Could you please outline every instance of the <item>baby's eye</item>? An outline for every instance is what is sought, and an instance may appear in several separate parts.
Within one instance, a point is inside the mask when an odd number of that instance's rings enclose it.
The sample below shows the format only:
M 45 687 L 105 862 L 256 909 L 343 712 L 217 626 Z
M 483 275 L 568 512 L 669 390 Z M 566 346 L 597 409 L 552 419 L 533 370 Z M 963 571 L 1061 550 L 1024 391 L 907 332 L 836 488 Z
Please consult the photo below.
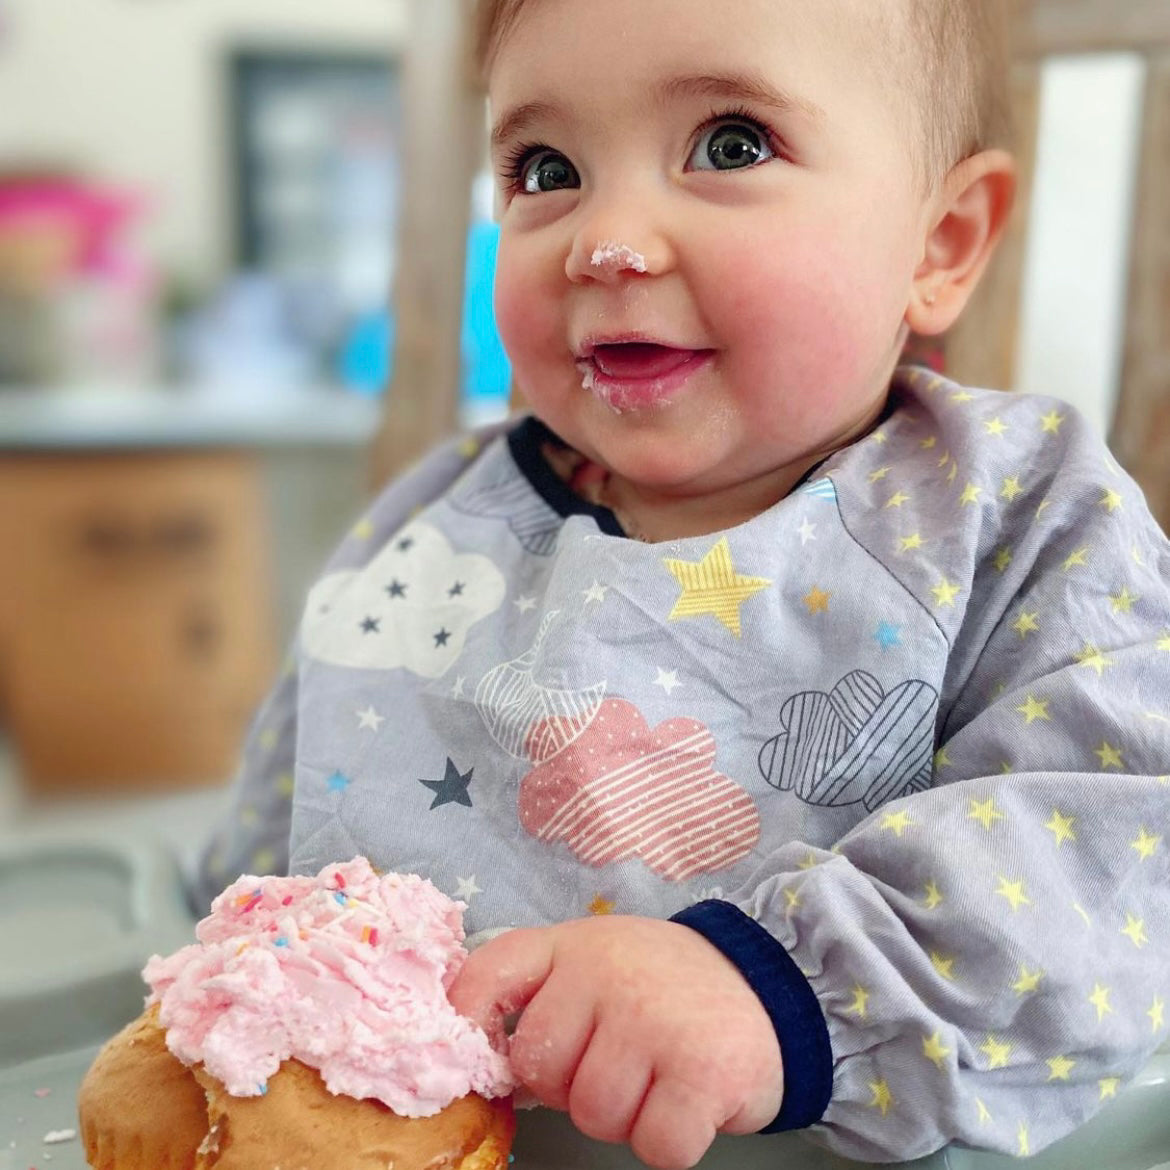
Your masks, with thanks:
M 702 133 L 692 153 L 689 165 L 694 170 L 715 170 L 724 171 L 749 168 L 772 159 L 775 155 L 763 130 L 749 122 L 736 120 L 717 123 Z
M 550 151 L 542 151 L 525 160 L 518 169 L 518 185 L 523 192 L 533 194 L 575 188 L 581 184 L 574 166 L 563 155 Z

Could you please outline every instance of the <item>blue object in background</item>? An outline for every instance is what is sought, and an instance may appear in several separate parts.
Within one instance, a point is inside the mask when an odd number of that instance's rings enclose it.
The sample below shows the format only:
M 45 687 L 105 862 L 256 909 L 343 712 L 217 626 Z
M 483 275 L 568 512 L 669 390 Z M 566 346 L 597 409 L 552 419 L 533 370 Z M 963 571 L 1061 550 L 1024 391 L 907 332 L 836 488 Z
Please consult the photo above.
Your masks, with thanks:
M 512 370 L 497 329 L 493 303 L 493 289 L 499 237 L 499 226 L 489 222 L 475 222 L 469 231 L 461 339 L 462 359 L 461 392 L 463 410 L 474 420 L 506 414 L 510 393 Z M 339 374 L 345 385 L 358 393 L 376 397 L 384 392 L 393 376 L 394 319 L 388 311 L 380 309 L 360 317 L 352 327 L 339 356 Z
M 494 282 L 499 239 L 499 226 L 493 223 L 480 221 L 473 224 L 469 232 L 462 339 L 463 368 L 461 389 L 464 403 L 474 409 L 500 407 L 505 414 L 510 394 L 512 370 L 497 329 L 493 301 Z
M 360 317 L 353 326 L 343 345 L 339 360 L 339 376 L 346 387 L 364 396 L 377 397 L 386 390 L 393 372 L 393 359 L 395 330 L 393 317 L 387 310 L 381 309 Z

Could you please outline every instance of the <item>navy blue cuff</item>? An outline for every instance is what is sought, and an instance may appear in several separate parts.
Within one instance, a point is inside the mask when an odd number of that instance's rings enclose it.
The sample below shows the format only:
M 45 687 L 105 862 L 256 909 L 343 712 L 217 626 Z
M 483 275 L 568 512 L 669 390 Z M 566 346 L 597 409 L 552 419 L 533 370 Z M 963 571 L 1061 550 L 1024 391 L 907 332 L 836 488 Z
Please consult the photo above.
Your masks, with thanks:
M 783 1057 L 784 1091 L 780 1113 L 761 1133 L 775 1133 L 808 1127 L 821 1119 L 832 1097 L 833 1063 L 828 1028 L 818 1000 L 808 982 L 784 947 L 765 929 L 730 902 L 711 900 L 700 902 L 672 916 L 671 920 L 694 929 L 721 951 L 738 968 L 761 1001 L 775 1029 Z

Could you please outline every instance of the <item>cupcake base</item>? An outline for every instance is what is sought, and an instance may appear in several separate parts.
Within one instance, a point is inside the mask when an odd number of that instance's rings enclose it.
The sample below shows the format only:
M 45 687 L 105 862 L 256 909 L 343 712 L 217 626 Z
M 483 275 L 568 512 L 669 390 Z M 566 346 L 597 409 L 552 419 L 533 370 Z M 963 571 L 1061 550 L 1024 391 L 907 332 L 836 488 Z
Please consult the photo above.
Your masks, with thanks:
M 510 1100 L 487 1100 L 473 1094 L 456 1101 L 432 1118 L 401 1118 L 379 1102 L 332 1095 L 315 1070 L 290 1059 L 270 1081 L 263 1097 L 235 1098 L 199 1067 L 190 1069 L 169 1052 L 153 1008 L 118 1034 L 103 1048 L 83 1081 L 79 1103 L 82 1140 L 92 1170 L 316 1170 L 488 1170 L 506 1170 L 515 1125 Z

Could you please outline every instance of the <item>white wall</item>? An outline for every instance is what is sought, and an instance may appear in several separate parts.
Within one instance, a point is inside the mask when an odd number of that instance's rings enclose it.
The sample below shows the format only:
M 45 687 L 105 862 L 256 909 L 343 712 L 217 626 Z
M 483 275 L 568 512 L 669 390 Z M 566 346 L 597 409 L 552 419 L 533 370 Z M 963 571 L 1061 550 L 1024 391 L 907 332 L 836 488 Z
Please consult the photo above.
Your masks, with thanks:
M 1017 370 L 1017 389 L 1057 395 L 1079 407 L 1106 435 L 1115 410 L 1123 357 L 1124 325 L 1145 69 L 1143 58 L 1132 54 L 1103 54 L 1076 58 L 1057 58 L 1045 63 L 1042 81 L 1040 134 L 1025 268 Z
M 226 138 L 224 49 L 241 45 L 396 51 L 404 43 L 408 0 L 0 0 L 0 166 L 36 159 L 79 166 L 91 174 L 143 186 L 164 203 L 144 237 L 168 270 L 200 282 L 213 279 L 226 268 L 232 233 Z

